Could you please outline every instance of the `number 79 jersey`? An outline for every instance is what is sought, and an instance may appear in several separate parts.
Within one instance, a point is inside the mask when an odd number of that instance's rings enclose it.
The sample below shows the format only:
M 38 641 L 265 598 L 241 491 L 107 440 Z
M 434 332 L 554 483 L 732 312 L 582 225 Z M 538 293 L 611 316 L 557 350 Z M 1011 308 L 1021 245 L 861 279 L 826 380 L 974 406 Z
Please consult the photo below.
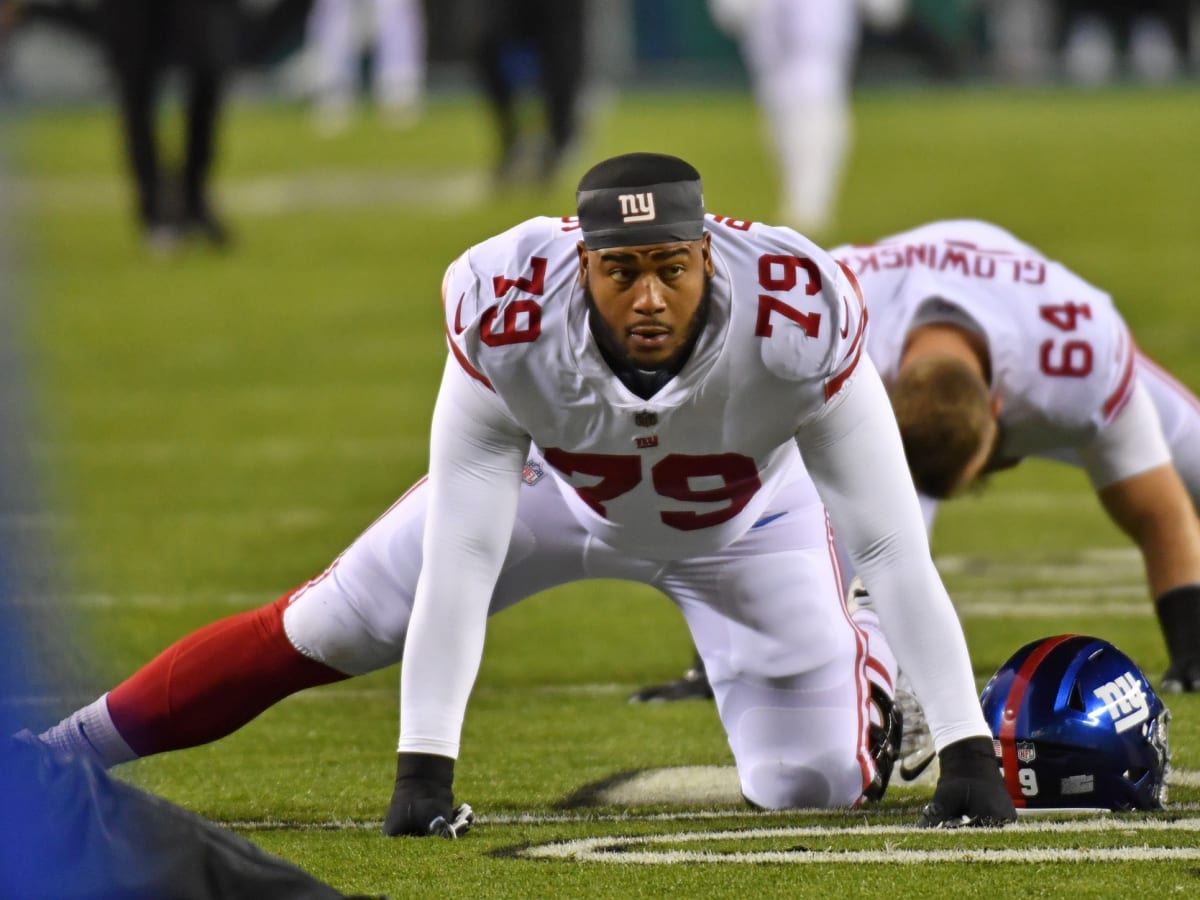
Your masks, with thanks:
M 953 220 L 928 224 L 868 245 L 838 247 L 830 252 L 857 275 L 873 322 L 867 350 L 888 384 L 895 379 L 908 334 L 919 325 L 942 322 L 960 325 L 980 334 L 989 346 L 992 395 L 999 398 L 1003 456 L 1012 459 L 1082 447 L 1114 419 L 1128 400 L 1134 387 L 1134 343 L 1108 295 L 999 227 L 981 221 Z
M 592 336 L 579 271 L 576 219 L 535 218 L 471 248 L 449 267 L 442 288 L 451 354 L 481 389 L 491 392 L 517 430 L 532 437 L 580 523 L 605 542 L 638 557 L 668 560 L 713 553 L 739 538 L 764 514 L 781 486 L 805 475 L 794 438 L 797 431 L 828 407 L 851 380 L 864 351 L 866 314 L 852 277 L 821 249 L 789 229 L 708 216 L 714 271 L 708 321 L 683 369 L 648 400 L 631 392 L 606 364 Z

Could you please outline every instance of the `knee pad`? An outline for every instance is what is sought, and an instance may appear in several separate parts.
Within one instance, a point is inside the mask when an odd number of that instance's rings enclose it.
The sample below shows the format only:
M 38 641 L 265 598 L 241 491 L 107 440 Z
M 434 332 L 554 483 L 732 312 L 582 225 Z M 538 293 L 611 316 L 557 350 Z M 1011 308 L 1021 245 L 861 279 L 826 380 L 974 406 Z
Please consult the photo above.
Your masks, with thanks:
M 742 792 L 746 800 L 755 806 L 764 809 L 820 808 L 843 805 L 833 797 L 834 787 L 819 765 L 795 763 L 779 760 L 763 760 L 751 764 L 744 771 L 739 767 Z
M 860 759 L 854 729 L 857 716 L 853 712 L 834 709 L 815 709 L 801 710 L 761 707 L 745 711 L 738 724 L 736 744 L 732 741 L 743 795 L 753 805 L 767 809 L 851 807 L 860 801 L 866 783 L 865 759 Z

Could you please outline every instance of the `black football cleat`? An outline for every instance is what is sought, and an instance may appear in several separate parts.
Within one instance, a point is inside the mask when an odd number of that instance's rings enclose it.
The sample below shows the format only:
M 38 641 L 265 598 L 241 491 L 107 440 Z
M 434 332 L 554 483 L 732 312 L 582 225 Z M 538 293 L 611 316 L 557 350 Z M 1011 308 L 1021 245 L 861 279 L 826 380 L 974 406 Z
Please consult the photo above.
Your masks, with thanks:
M 643 688 L 630 695 L 628 702 L 632 704 L 647 703 L 662 703 L 698 699 L 712 699 L 714 695 L 702 661 L 698 655 L 692 665 L 684 674 L 682 678 L 662 684 Z

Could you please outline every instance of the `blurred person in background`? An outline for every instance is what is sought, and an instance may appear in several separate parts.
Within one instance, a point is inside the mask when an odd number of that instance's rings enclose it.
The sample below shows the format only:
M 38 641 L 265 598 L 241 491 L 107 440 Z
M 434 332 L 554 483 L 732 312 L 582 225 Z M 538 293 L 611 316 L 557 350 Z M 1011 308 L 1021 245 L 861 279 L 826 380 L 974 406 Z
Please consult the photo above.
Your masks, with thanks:
M 494 170 L 495 182 L 501 186 L 524 182 L 551 183 L 577 142 L 580 129 L 580 101 L 585 69 L 585 0 L 477 0 L 479 31 L 476 46 L 476 62 L 485 97 L 494 117 L 499 151 Z M 520 90 L 527 79 L 537 81 L 545 117 L 543 128 L 531 135 L 523 126 L 519 108 Z
M 866 14 L 881 27 L 889 27 L 902 20 L 908 0 L 804 0 L 708 0 L 714 22 L 738 42 L 760 108 L 765 116 L 771 146 L 778 166 L 781 202 L 779 220 L 804 234 L 822 234 L 832 228 L 842 178 L 852 139 L 851 87 L 860 34 L 860 14 Z
M 1191 0 L 1141 0 L 1135 3 L 1124 0 L 1054 0 L 1058 19 L 1058 43 L 1061 49 L 1063 69 L 1069 78 L 1082 84 L 1102 84 L 1125 74 L 1150 82 L 1163 82 L 1179 76 L 1190 65 L 1192 48 Z
M 126 158 L 134 180 L 137 220 L 147 247 L 155 253 L 170 253 L 184 240 L 196 238 L 216 248 L 227 248 L 231 239 L 229 230 L 214 211 L 210 187 L 227 76 L 235 60 L 238 16 L 236 0 L 99 0 L 98 27 L 117 88 Z M 185 152 L 179 170 L 164 164 L 157 128 L 159 102 L 169 68 L 177 65 L 184 72 Z
M 404 128 L 415 123 L 423 106 L 426 76 L 426 40 L 424 11 L 420 0 L 315 0 L 308 19 L 306 39 L 312 73 L 316 126 L 321 133 L 333 134 L 343 131 L 351 122 L 359 88 L 360 65 L 364 44 L 364 25 L 371 54 L 371 81 L 374 98 L 387 124 Z
M 19 11 L 18 0 L 0 0 L 0 99 L 2 99 L 6 86 L 8 74 L 7 70 L 8 60 L 8 38 L 16 24 Z
M 17 336 L 22 333 L 22 297 L 15 294 L 10 229 L 6 149 L 0 132 L 0 799 L 0 896 L 24 900 L 93 900 L 100 897 L 134 900 L 339 900 L 345 895 L 283 860 L 268 854 L 249 841 L 182 808 L 112 777 L 89 755 L 56 752 L 26 731 L 13 735 L 32 698 L 69 693 L 82 648 L 59 601 L 57 574 L 63 567 L 42 526 L 30 523 L 43 518 L 31 445 L 26 366 Z M 37 654 L 34 647 L 53 648 L 53 653 Z

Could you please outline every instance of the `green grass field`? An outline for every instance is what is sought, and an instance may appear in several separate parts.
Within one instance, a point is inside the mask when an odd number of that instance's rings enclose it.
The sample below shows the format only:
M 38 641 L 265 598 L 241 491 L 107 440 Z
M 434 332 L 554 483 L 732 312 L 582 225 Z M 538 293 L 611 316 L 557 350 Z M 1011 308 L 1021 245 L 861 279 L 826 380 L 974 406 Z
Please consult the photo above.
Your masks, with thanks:
M 316 139 L 300 108 L 236 106 L 226 122 L 218 193 L 240 240 L 228 257 L 196 250 L 170 260 L 148 258 L 132 231 L 114 121 L 107 109 L 33 111 L 16 121 L 23 328 L 60 586 L 35 641 L 67 687 L 29 708 L 30 726 L 43 727 L 125 676 L 176 637 L 217 617 L 262 604 L 319 570 L 426 468 L 428 418 L 444 353 L 438 291 L 444 266 L 468 245 L 534 213 L 571 214 L 574 180 L 592 160 L 644 148 L 684 155 L 704 172 L 709 209 L 742 218 L 771 220 L 774 181 L 754 106 L 740 94 L 622 96 L 597 109 L 581 159 L 549 189 L 487 193 L 490 133 L 482 108 L 470 99 L 442 99 L 413 132 L 392 132 L 368 119 L 340 139 Z M 394 775 L 398 678 L 395 668 L 291 698 L 223 742 L 125 767 L 119 775 L 225 824 L 348 892 L 479 897 L 1086 896 L 1187 895 L 1199 890 L 1200 698 L 1173 699 L 1174 807 L 1162 816 L 1092 817 L 986 833 L 922 833 L 909 828 L 929 788 L 893 790 L 880 808 L 854 814 L 752 814 L 732 800 L 642 797 L 579 810 L 562 802 L 584 786 L 629 770 L 731 763 L 710 704 L 629 707 L 623 698 L 641 684 L 677 676 L 690 657 L 690 643 L 673 606 L 647 588 L 589 582 L 538 597 L 493 620 L 458 764 L 457 793 L 481 814 L 480 826 L 461 842 L 386 840 L 377 833 Z M 1144 349 L 1200 390 L 1200 320 L 1196 313 L 1200 227 L 1200 91 L 1195 87 L 1156 92 L 897 91 L 861 94 L 856 103 L 856 140 L 837 227 L 824 241 L 866 240 L 936 218 L 966 216 L 998 221 L 1112 293 Z M 980 683 L 1025 640 L 1069 630 L 1113 639 L 1157 680 L 1166 658 L 1135 556 L 1075 471 L 1031 463 L 996 479 L 988 494 L 946 507 L 933 546 L 961 611 Z M 585 858 L 580 845 L 541 849 L 542 844 L 609 837 L 612 845 Z

